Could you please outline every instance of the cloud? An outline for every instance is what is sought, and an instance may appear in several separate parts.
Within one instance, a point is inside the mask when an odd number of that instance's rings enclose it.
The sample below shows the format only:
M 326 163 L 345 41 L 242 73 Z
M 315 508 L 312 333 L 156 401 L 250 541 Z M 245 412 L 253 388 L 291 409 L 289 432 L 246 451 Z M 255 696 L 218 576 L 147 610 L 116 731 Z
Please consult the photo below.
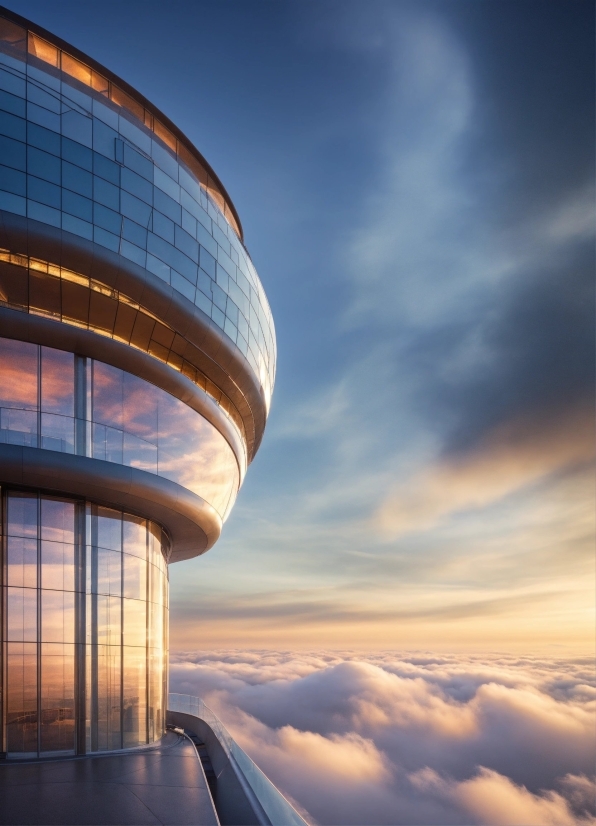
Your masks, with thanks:
M 538 421 L 532 416 L 497 427 L 473 450 L 446 458 L 410 480 L 386 499 L 375 516 L 375 524 L 383 535 L 393 537 L 414 530 L 429 529 L 441 519 L 455 512 L 482 508 L 542 478 L 575 465 L 589 465 L 594 455 L 593 430 L 593 409 L 585 407 L 568 411 L 563 421 L 559 416 L 550 422 Z
M 219 714 L 234 736 L 278 786 L 321 824 L 502 824 L 540 826 L 596 823 L 591 778 L 596 750 L 593 736 L 594 690 L 588 684 L 593 677 L 590 659 L 556 660 L 496 656 L 491 659 L 423 654 L 402 656 L 381 652 L 364 657 L 353 652 L 319 651 L 301 653 L 265 651 L 225 651 L 172 656 L 171 683 L 174 690 L 200 695 Z
M 590 815 L 578 817 L 573 811 L 568 800 L 555 791 L 533 794 L 523 786 L 518 786 L 508 778 L 481 766 L 475 777 L 458 783 L 444 779 L 431 770 L 425 769 L 408 777 L 413 785 L 422 792 L 453 803 L 470 816 L 471 822 L 488 826 L 535 826 L 540 823 L 546 826 L 587 826 L 596 822 Z M 583 782 L 588 783 L 587 778 L 582 778 Z

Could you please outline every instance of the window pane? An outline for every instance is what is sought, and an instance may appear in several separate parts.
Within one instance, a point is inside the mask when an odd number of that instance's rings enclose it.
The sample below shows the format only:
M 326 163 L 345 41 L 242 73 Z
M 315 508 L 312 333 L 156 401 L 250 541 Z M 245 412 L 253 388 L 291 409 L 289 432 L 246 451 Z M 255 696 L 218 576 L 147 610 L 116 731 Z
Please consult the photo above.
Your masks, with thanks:
M 53 643 L 41 645 L 41 716 L 40 727 L 41 751 L 74 751 L 75 722 L 74 693 L 74 646 Z
M 97 540 L 96 544 L 101 547 L 116 550 L 121 550 L 122 537 L 121 534 L 121 512 L 107 508 L 97 507 L 96 512 Z
M 41 410 L 49 413 L 60 414 L 66 416 L 74 416 L 74 354 L 46 347 L 41 347 Z
M 97 645 L 97 662 L 96 715 L 93 749 L 98 750 L 118 749 L 122 747 L 121 738 L 121 646 Z
M 137 557 L 125 553 L 122 557 L 123 561 L 123 596 L 127 598 L 146 601 L 146 591 L 147 565 L 146 561 Z
M 49 590 L 41 590 L 41 638 L 43 642 L 53 642 L 74 643 L 75 624 L 74 619 L 74 593 L 70 592 Z
M 48 498 L 41 498 L 41 538 L 58 542 L 74 543 L 75 537 L 75 503 L 71 502 Z
M 37 584 L 37 540 L 18 537 L 9 537 L 7 539 L 7 585 L 29 588 L 35 588 Z
M 121 645 L 121 601 L 119 597 L 98 595 L 96 598 L 97 612 L 97 641 L 99 644 L 112 645 Z
M 122 587 L 121 580 L 121 553 L 118 551 L 113 551 L 101 548 L 97 548 L 97 579 L 96 584 L 93 590 L 97 593 L 115 596 L 120 596 Z
M 7 639 L 11 641 L 35 642 L 37 638 L 37 591 L 30 588 L 7 587 Z
M 147 742 L 146 699 L 146 652 L 144 648 L 123 647 L 123 744 L 125 748 L 143 744 Z
M 93 362 L 93 421 L 105 424 L 122 429 L 123 425 L 123 371 L 99 362 Z
M 41 447 L 45 449 L 66 453 L 74 453 L 74 418 L 46 413 L 41 413 Z
M 58 542 L 41 541 L 41 566 L 42 588 L 56 590 L 75 591 L 75 545 Z
M 0 407 L 20 407 L 31 410 L 38 409 L 38 346 L 33 344 L 0 338 Z
M 32 497 L 24 494 L 12 493 L 8 495 L 8 520 L 7 533 L 12 536 L 37 537 L 37 510 L 38 502 L 37 497 Z
M 9 753 L 37 753 L 37 644 L 8 643 L 7 648 L 7 707 L 6 712 L 7 734 L 7 749 Z
M 123 550 L 127 553 L 145 559 L 147 555 L 147 524 L 146 520 L 127 514 L 123 514 Z
M 146 646 L 146 602 L 133 599 L 123 599 L 123 644 L 130 646 Z

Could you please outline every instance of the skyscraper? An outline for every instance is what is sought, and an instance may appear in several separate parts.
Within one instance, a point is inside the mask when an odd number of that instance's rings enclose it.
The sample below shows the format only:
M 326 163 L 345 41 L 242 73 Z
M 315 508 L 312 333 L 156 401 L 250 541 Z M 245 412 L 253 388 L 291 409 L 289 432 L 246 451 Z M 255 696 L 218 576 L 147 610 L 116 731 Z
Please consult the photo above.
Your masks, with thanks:
M 9 760 L 84 755 L 150 746 L 164 735 L 167 687 L 168 566 L 204 553 L 216 542 L 263 435 L 275 374 L 275 333 L 267 298 L 244 244 L 239 216 L 217 175 L 187 137 L 150 102 L 107 69 L 48 32 L 4 9 L 0 9 L 0 482 L 2 486 L 2 631 L 3 689 L 0 721 L 2 748 Z

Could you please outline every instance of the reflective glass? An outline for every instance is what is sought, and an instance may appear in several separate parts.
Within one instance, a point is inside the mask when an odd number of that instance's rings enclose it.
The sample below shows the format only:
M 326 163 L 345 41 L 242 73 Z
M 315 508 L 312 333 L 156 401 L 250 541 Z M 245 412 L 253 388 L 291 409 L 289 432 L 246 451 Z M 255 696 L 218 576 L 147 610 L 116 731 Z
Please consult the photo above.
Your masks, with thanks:
M 97 645 L 96 674 L 96 688 L 94 708 L 94 718 L 91 729 L 93 733 L 91 745 L 91 751 L 118 749 L 122 747 L 121 712 L 121 668 L 122 648 L 118 645 Z
M 6 647 L 7 655 L 7 692 L 6 713 L 7 753 L 36 754 L 38 746 L 37 717 L 37 643 L 19 643 L 9 642 Z
M 11 408 L 13 407 L 34 410 L 38 409 L 38 347 L 33 344 L 2 338 L 0 342 L 0 406 L 4 408 Z
M 75 545 L 66 543 L 41 540 L 41 587 L 45 589 L 71 591 L 75 591 Z
M 74 666 L 75 662 L 74 646 L 55 643 L 43 643 L 41 647 L 41 676 L 40 699 L 41 710 L 40 729 L 40 751 L 45 752 L 74 750 L 75 727 Z
M 41 641 L 46 642 L 75 643 L 75 617 L 74 596 L 72 592 L 49 590 L 41 590 Z
M 147 670 L 146 648 L 123 646 L 123 716 L 122 723 L 124 747 L 133 747 L 147 742 L 147 705 L 146 700 L 147 682 L 146 678 Z
M 7 556 L 7 584 L 27 588 L 35 588 L 37 584 L 37 539 L 7 536 L 6 540 Z

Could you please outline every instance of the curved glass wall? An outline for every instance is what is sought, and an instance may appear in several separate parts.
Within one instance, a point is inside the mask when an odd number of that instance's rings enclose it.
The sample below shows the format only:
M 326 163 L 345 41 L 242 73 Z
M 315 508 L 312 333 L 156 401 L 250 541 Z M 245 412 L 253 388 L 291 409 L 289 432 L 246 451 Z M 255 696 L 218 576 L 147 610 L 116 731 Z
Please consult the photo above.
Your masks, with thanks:
M 207 314 L 244 354 L 261 384 L 268 407 L 274 383 L 276 354 L 274 326 L 266 295 L 248 253 L 221 210 L 178 155 L 142 119 L 72 75 L 9 45 L 10 54 L 0 49 L 0 208 L 62 229 L 99 244 L 127 258 L 161 278 Z
M 167 666 L 167 542 L 159 525 L 125 513 L 77 501 L 8 490 L 3 497 L 3 648 L 5 699 L 2 720 L 3 750 L 13 757 L 43 756 L 134 747 L 152 742 L 163 733 Z
M 224 520 L 232 505 L 239 487 L 238 465 L 230 445 L 216 428 L 198 413 L 179 400 L 157 387 L 129 373 L 95 360 L 78 357 L 68 352 L 0 337 L 0 443 L 15 444 L 87 456 L 132 467 L 161 476 L 181 485 L 207 500 Z
M 183 355 L 187 350 L 188 340 L 165 322 L 121 292 L 98 280 L 39 259 L 0 248 L 0 305 L 37 315 L 95 332 L 136 348 L 165 363 L 188 378 L 212 398 L 236 429 L 242 443 L 246 444 L 246 434 L 242 417 L 233 403 L 200 369 Z

